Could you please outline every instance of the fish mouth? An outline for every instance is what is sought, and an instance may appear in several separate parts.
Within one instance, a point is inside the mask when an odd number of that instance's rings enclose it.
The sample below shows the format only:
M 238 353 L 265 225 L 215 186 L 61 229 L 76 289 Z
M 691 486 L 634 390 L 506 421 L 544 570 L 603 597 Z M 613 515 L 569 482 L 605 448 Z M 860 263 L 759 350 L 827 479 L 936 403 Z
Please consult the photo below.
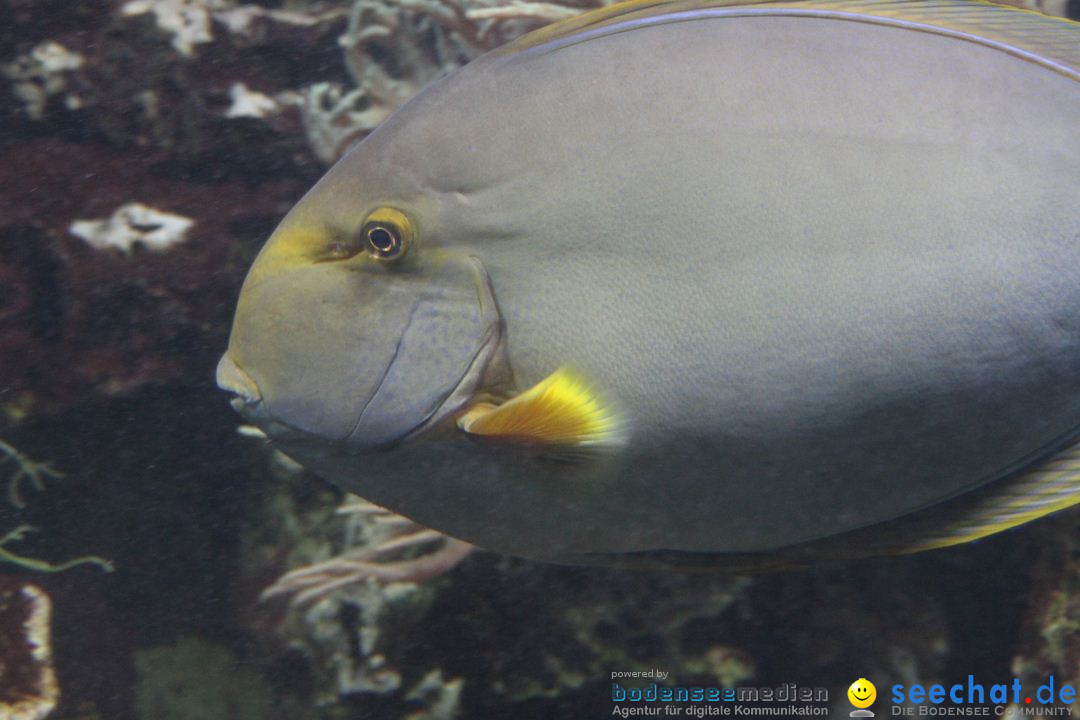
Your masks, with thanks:
M 307 438 L 308 434 L 287 424 L 271 419 L 268 415 L 262 394 L 257 384 L 226 352 L 219 361 L 216 371 L 216 382 L 219 388 L 234 395 L 230 401 L 231 407 L 248 422 L 256 426 L 268 437 L 278 440 L 293 440 Z
M 455 367 L 444 375 L 435 386 L 412 391 L 407 386 L 403 392 L 407 402 L 399 408 L 394 406 L 393 392 L 382 393 L 392 399 L 385 402 L 391 412 L 378 423 L 370 417 L 364 427 L 365 413 L 382 388 L 395 362 L 408 363 L 408 352 L 400 353 L 406 335 L 417 333 L 412 322 L 413 312 L 381 378 L 372 378 L 374 388 L 368 396 L 354 398 L 359 392 L 345 393 L 351 402 L 343 403 L 337 398 L 333 427 L 325 423 L 313 428 L 309 423 L 299 426 L 290 421 L 304 420 L 303 411 L 314 407 L 314 401 L 300 394 L 304 387 L 279 388 L 256 368 L 261 382 L 270 384 L 262 388 L 235 358 L 233 350 L 226 351 L 217 364 L 216 377 L 219 388 L 234 394 L 230 404 L 245 420 L 256 425 L 272 439 L 299 443 L 308 442 L 336 445 L 349 452 L 389 448 L 439 428 L 448 428 L 464 406 L 471 404 L 478 395 L 508 385 L 509 370 L 504 343 L 504 325 L 485 270 L 478 260 L 468 258 L 479 307 L 469 310 L 480 323 L 468 329 L 472 342 L 456 358 L 449 356 Z M 334 383 L 324 383 L 316 389 L 333 392 Z M 386 413 L 387 406 L 376 410 Z M 335 386 L 345 388 L 339 381 Z M 347 421 L 351 426 L 341 427 Z
M 508 371 L 500 323 L 495 323 L 490 329 L 460 380 L 435 409 L 418 425 L 398 442 L 404 442 L 442 425 L 447 419 L 455 417 L 476 396 L 504 378 Z M 219 388 L 234 395 L 230 401 L 231 406 L 249 422 L 254 422 L 262 427 L 266 422 L 262 394 L 254 380 L 226 353 L 221 357 L 216 370 L 216 381 Z M 281 421 L 274 421 L 262 429 L 275 436 L 288 437 L 295 440 L 310 435 Z
M 250 411 L 262 401 L 261 393 L 257 385 L 249 375 L 235 363 L 236 362 L 226 352 L 219 361 L 216 371 L 216 381 L 219 388 L 234 395 L 230 402 L 234 409 L 243 414 L 246 411 Z

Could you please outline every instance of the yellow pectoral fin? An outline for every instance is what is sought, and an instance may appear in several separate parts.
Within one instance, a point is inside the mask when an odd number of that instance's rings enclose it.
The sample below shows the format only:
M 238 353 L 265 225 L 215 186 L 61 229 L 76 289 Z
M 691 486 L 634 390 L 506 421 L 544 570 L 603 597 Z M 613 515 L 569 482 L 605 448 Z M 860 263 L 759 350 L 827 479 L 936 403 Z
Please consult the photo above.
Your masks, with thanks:
M 477 404 L 459 418 L 458 425 L 464 432 L 474 435 L 565 448 L 600 446 L 619 444 L 623 440 L 622 424 L 616 412 L 593 391 L 589 384 L 566 368 L 560 368 L 535 386 L 498 406 L 487 403 Z

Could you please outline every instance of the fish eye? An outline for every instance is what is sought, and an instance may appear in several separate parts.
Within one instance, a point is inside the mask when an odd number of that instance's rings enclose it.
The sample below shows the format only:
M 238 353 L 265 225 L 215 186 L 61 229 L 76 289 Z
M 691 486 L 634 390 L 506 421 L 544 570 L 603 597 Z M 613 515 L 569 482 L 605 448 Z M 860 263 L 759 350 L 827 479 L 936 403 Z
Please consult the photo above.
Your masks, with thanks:
M 395 228 L 376 225 L 367 229 L 367 240 L 372 249 L 381 254 L 385 254 L 392 253 L 396 247 L 400 245 L 400 235 Z
M 368 215 L 361 232 L 369 255 L 380 260 L 393 260 L 399 258 L 407 251 L 413 235 L 412 225 L 408 217 L 400 211 L 393 208 L 380 208 Z

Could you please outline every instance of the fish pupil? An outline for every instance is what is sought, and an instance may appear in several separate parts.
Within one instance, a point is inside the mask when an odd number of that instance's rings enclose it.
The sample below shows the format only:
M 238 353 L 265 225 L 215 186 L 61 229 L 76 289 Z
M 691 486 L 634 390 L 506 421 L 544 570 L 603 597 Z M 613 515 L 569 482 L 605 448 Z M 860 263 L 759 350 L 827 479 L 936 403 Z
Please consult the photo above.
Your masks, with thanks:
M 393 233 L 385 227 L 375 227 L 368 231 L 368 240 L 373 248 L 380 254 L 388 254 L 394 251 L 398 243 Z

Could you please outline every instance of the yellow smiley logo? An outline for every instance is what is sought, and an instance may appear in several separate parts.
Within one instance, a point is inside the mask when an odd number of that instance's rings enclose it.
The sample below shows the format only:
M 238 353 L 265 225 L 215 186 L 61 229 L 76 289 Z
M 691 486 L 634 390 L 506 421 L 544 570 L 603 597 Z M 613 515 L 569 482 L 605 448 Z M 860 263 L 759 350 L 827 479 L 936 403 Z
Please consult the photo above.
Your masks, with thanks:
M 860 678 L 851 685 L 848 690 L 848 697 L 851 704 L 857 708 L 867 708 L 876 700 L 876 688 L 870 681 L 864 678 Z

